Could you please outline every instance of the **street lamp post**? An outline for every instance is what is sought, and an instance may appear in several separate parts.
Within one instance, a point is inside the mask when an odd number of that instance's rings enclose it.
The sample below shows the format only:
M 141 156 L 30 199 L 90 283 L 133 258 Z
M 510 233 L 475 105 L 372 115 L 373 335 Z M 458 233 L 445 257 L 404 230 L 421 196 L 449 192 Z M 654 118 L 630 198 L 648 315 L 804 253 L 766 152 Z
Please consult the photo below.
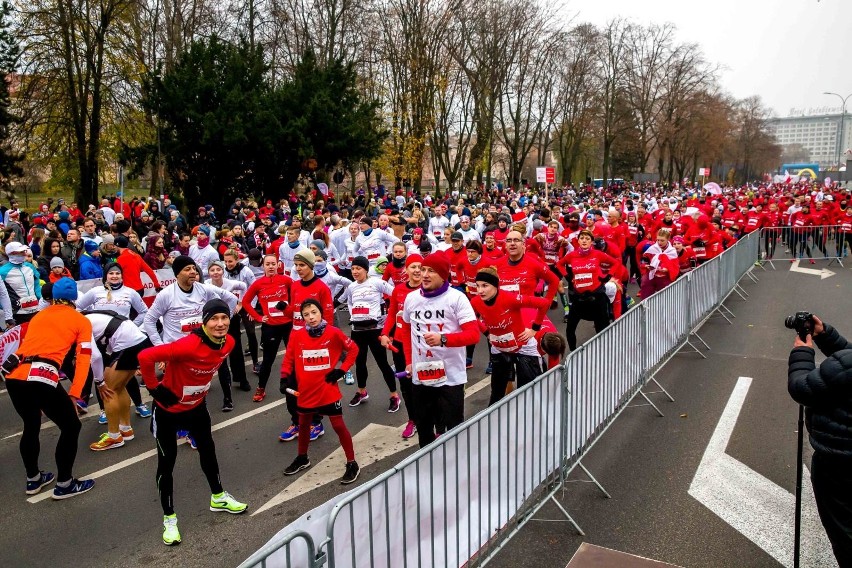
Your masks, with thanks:
M 841 118 L 840 129 L 838 135 L 836 155 L 836 161 L 838 169 L 838 175 L 839 177 L 840 163 L 840 159 L 845 131 L 845 121 L 846 105 L 847 101 L 852 95 L 851 93 L 845 97 L 837 93 L 831 92 L 824 92 L 823 95 L 828 95 L 837 96 L 842 101 L 841 112 Z

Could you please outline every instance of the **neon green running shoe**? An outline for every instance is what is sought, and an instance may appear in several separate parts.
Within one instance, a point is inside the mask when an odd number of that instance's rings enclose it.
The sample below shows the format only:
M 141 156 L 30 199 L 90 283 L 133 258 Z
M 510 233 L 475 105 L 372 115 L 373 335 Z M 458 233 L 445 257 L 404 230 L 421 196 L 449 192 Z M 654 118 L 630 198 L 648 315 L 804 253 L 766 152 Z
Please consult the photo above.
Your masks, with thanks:
M 215 494 L 211 496 L 210 506 L 210 510 L 215 512 L 220 511 L 228 512 L 234 514 L 239 514 L 245 512 L 247 508 L 247 504 L 238 501 L 226 491 L 219 494 Z
M 163 525 L 163 543 L 168 546 L 176 545 L 181 543 L 181 537 L 177 525 L 177 519 L 175 514 L 164 516 Z

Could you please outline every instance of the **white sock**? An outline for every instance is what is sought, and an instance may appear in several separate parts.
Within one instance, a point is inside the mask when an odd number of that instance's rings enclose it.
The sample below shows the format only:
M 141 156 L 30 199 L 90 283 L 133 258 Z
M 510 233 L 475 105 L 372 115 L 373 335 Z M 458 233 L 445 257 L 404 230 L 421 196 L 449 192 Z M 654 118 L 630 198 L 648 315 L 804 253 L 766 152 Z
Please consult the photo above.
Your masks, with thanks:
M 112 439 L 114 440 L 119 438 L 120 437 L 120 433 L 118 433 L 108 432 L 108 436 Z
M 120 423 L 119 428 L 121 433 L 126 432 L 132 430 L 132 427 L 129 425 L 121 425 Z

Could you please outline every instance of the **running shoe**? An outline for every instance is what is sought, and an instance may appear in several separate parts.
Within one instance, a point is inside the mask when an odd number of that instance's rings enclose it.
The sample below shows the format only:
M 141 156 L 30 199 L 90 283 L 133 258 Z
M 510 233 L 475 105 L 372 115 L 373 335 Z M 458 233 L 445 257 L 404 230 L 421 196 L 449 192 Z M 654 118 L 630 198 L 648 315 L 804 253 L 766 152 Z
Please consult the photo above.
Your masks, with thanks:
M 466 369 L 470 369 L 473 368 L 473 360 L 471 359 L 466 359 Z
M 360 469 L 356 461 L 346 462 L 345 472 L 340 482 L 342 484 L 351 484 L 357 479 L 359 475 Z
M 284 442 L 293 441 L 291 440 L 297 439 L 298 435 L 299 427 L 296 425 L 292 425 L 279 434 L 279 441 Z
M 148 418 L 152 416 L 152 412 L 146 404 L 139 404 L 141 405 L 135 406 L 135 410 L 137 415 L 142 418 Z
M 39 479 L 33 481 L 28 479 L 26 487 L 26 495 L 33 495 L 39 493 L 41 489 L 53 482 L 55 478 L 54 474 L 50 472 L 39 472 L 40 475 Z
M 61 500 L 71 498 L 84 493 L 92 489 L 95 483 L 94 479 L 82 480 L 72 479 L 66 487 L 55 486 L 52 498 L 55 500 Z
M 626 304 L 628 309 L 635 305 L 636 302 L 635 301 L 633 297 L 629 296 L 628 295 Z
M 78 415 L 83 416 L 81 415 L 86 415 L 88 411 L 87 404 L 83 400 L 77 399 L 74 401 L 76 402 L 77 410 Z
M 349 402 L 349 406 L 355 407 L 361 404 L 369 399 L 369 396 L 367 392 L 361 393 L 360 391 L 356 391 L 355 395 L 353 397 Z
M 234 410 L 234 407 L 232 401 L 228 400 L 224 400 L 222 408 L 222 412 L 230 412 Z
M 108 421 L 107 418 L 105 411 L 101 410 L 98 419 L 98 423 L 102 425 L 107 424 Z
M 297 455 L 293 462 L 284 470 L 284 475 L 293 475 L 301 471 L 310 467 L 311 463 L 307 455 Z
M 252 370 L 254 374 L 259 375 L 261 366 L 261 363 L 256 363 L 254 364 L 253 365 Z
M 243 354 L 246 356 L 246 357 L 251 355 L 251 353 L 250 349 L 246 349 Z
M 346 372 L 344 377 L 344 381 L 346 385 L 351 385 L 355 383 L 355 378 L 351 370 Z
M 221 493 L 212 495 L 210 502 L 210 510 L 216 512 L 228 512 L 232 514 L 239 514 L 245 512 L 247 508 L 247 504 L 239 502 L 231 495 L 226 490 Z
M 485 374 L 489 375 L 492 374 L 492 363 L 490 360 L 485 370 Z
M 320 437 L 324 435 L 324 425 L 320 422 L 312 425 L 310 432 L 310 441 L 315 441 Z
M 186 434 L 186 439 L 189 445 L 193 450 L 197 450 L 197 446 L 196 442 L 194 438 L 191 434 Z
M 175 514 L 170 515 L 165 515 L 163 518 L 163 534 L 162 538 L 165 545 L 170 546 L 176 545 L 181 543 L 181 537 L 177 525 L 177 519 Z
M 408 439 L 412 438 L 415 434 L 417 429 L 413 420 L 409 420 L 407 424 L 402 433 L 402 439 Z
M 810 259 L 809 262 L 809 263 L 813 265 L 814 263 L 815 265 L 815 261 L 814 259 Z
M 388 409 L 388 413 L 394 413 L 398 411 L 400 407 L 400 396 L 391 396 L 389 405 Z
M 261 387 L 257 387 L 257 388 L 253 397 L 253 401 L 256 402 L 262 402 L 265 398 L 266 397 L 265 388 Z
M 131 441 L 136 437 L 132 428 L 130 428 L 126 430 L 120 430 L 120 432 L 125 442 Z
M 250 383 L 246 382 L 242 382 L 244 383 L 240 383 L 238 387 L 240 391 L 246 392 L 250 392 L 251 388 Z
M 183 438 L 188 436 L 189 432 L 188 430 L 178 430 L 176 436 L 178 439 Z
M 102 451 L 122 447 L 124 444 L 124 437 L 120 434 L 115 438 L 110 437 L 109 433 L 103 433 L 97 442 L 90 444 L 90 449 L 93 451 Z

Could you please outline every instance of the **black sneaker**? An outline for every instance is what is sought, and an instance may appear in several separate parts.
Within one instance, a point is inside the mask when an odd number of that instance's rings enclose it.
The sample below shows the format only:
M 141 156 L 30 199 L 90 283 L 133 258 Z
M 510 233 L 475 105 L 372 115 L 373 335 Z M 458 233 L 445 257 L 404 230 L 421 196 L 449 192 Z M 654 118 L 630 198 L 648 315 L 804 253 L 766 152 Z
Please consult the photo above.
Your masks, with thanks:
M 359 475 L 360 469 L 356 461 L 346 462 L 346 467 L 345 472 L 340 482 L 342 484 L 351 484 L 357 479 Z
M 293 462 L 284 470 L 284 475 L 293 475 L 304 469 L 310 468 L 311 463 L 307 455 L 297 455 Z
M 349 402 L 349 406 L 354 407 L 359 405 L 368 400 L 369 396 L 367 392 L 362 393 L 358 391 L 356 391 L 353 397 Z
M 238 387 L 240 391 L 249 392 L 252 390 L 250 383 L 246 382 L 242 383 L 240 383 Z
M 234 408 L 233 404 L 231 400 L 224 400 L 222 408 L 222 412 L 230 412 L 234 410 Z
M 244 352 L 244 356 L 250 356 L 251 354 L 251 353 L 250 349 L 246 349 Z
M 400 396 L 391 396 L 389 405 L 388 409 L 388 413 L 394 413 L 398 411 L 400 407 Z

